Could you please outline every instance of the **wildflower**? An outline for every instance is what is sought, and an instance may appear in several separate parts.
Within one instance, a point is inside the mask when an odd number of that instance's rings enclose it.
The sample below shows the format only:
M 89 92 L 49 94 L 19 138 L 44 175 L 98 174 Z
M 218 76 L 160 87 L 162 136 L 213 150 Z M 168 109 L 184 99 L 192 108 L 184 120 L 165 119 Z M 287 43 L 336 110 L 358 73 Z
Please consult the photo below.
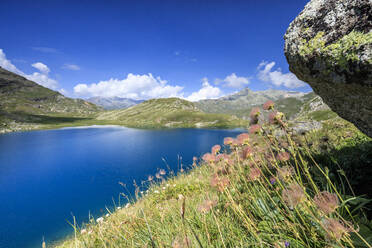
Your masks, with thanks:
M 190 247 L 190 242 L 188 238 L 186 237 L 182 239 L 178 238 L 176 238 L 172 244 L 172 248 L 186 248 Z
M 248 146 L 244 148 L 241 155 L 242 155 L 242 159 L 247 159 L 251 157 L 253 153 L 252 148 Z
M 220 166 L 216 168 L 216 172 L 217 174 L 221 174 L 225 175 L 229 174 L 229 168 L 224 166 Z
M 90 230 L 88 231 L 88 235 L 90 235 L 94 232 L 91 230 Z
M 305 200 L 305 195 L 303 190 L 301 186 L 297 184 L 290 184 L 288 188 L 283 190 L 282 192 L 282 196 L 284 201 L 290 208 L 294 208 L 295 207 L 300 203 Z
M 294 170 L 293 167 L 288 166 L 284 166 L 280 168 L 277 171 L 277 175 L 281 180 L 286 181 L 294 174 Z
M 219 145 L 214 145 L 211 150 L 212 154 L 215 155 L 218 153 L 219 153 L 220 149 L 221 151 L 221 146 Z
M 122 207 L 117 207 L 118 210 L 122 209 L 120 208 Z
M 284 246 L 285 244 L 285 248 L 289 247 L 290 243 L 287 241 L 286 240 Z
M 211 182 L 211 186 L 217 188 L 220 192 L 224 191 L 225 187 L 227 187 L 230 183 L 229 179 L 225 177 L 220 177 L 216 174 L 212 177 Z
M 258 117 L 260 114 L 260 109 L 258 107 L 254 107 L 251 111 L 250 113 L 250 117 L 253 118 L 258 118 Z
M 163 190 L 167 189 L 165 188 L 167 187 L 162 187 Z
M 211 163 L 215 162 L 216 157 L 210 153 L 207 153 L 203 155 L 202 159 L 206 162 Z
M 157 179 L 162 179 L 162 176 L 158 173 L 156 173 L 155 176 Z
M 276 158 L 280 161 L 284 162 L 289 160 L 290 158 L 290 157 L 289 153 L 285 152 L 281 152 L 277 154 Z
M 314 197 L 314 199 L 315 205 L 325 214 L 327 215 L 335 211 L 339 204 L 339 202 L 338 198 L 336 194 L 329 193 L 329 192 L 324 191 L 319 193 Z
M 259 168 L 255 167 L 254 168 L 250 168 L 249 175 L 248 174 L 248 179 L 249 181 L 253 181 L 258 180 L 261 176 L 261 170 Z
M 103 223 L 104 221 L 103 217 L 100 217 L 96 219 L 96 222 L 99 223 Z
M 157 190 L 155 190 L 154 193 L 158 194 L 161 193 Z
M 212 200 L 208 199 L 206 200 L 198 207 L 198 211 L 205 214 L 206 213 L 208 213 L 211 209 L 217 205 L 217 200 Z
M 324 226 L 325 230 L 327 233 L 328 238 L 333 239 L 340 240 L 343 236 L 349 232 L 353 231 L 355 231 L 350 228 L 346 227 L 344 223 L 342 223 L 338 220 L 330 218 L 324 220 Z
M 108 217 L 111 215 L 109 214 L 104 215 L 107 217 Z
M 260 133 L 261 129 L 261 126 L 257 124 L 253 125 L 251 125 L 249 129 L 249 133 L 252 134 L 256 134 Z
M 238 142 L 240 145 L 247 144 L 248 144 L 249 140 L 249 134 L 247 133 L 241 133 L 243 134 L 239 134 L 237 137 Z
M 81 234 L 83 234 L 87 233 L 87 230 L 86 229 L 82 229 L 81 232 Z
M 224 138 L 224 145 L 231 145 L 233 142 L 233 138 L 229 137 L 225 137 L 227 138 Z
M 148 181 L 151 181 L 155 178 L 151 175 L 148 176 Z
M 127 203 L 125 207 L 125 208 L 129 208 L 130 204 L 131 203 Z
M 160 169 L 159 172 L 160 175 L 166 175 L 166 171 L 164 169 Z
M 269 115 L 269 122 L 272 124 L 281 124 L 283 123 L 282 120 L 284 116 L 285 115 L 281 112 L 275 111 L 276 112 L 271 112 Z
M 276 179 L 274 177 L 270 177 L 270 182 L 273 186 L 276 182 Z
M 263 109 L 265 110 L 269 110 L 273 109 L 275 104 L 272 100 L 270 100 L 266 101 L 263 105 Z

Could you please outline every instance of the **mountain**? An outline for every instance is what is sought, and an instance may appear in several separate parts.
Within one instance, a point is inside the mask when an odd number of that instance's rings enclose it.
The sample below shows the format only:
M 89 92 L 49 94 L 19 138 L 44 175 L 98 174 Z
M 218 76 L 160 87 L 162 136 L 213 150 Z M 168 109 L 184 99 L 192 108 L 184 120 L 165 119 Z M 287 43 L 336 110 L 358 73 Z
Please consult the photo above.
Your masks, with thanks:
M 91 117 L 96 113 L 101 110 L 101 108 L 89 102 L 79 99 L 72 99 L 64 96 L 58 92 L 49 89 L 44 87 L 21 76 L 6 70 L 0 67 L 0 130 L 12 130 L 10 131 L 29 129 L 33 129 L 42 125 L 50 125 L 65 122 L 71 122 Z
M 92 97 L 87 99 L 87 101 L 92 103 L 98 106 L 100 106 L 107 110 L 121 109 L 125 109 L 143 102 L 145 100 L 136 100 L 128 98 L 114 97 Z
M 101 113 L 97 116 L 97 120 L 104 121 L 111 121 L 124 126 L 145 128 L 174 127 L 224 127 L 240 127 L 246 125 L 247 122 L 234 116 L 223 114 L 219 114 L 205 113 L 197 107 L 194 103 L 178 98 L 165 98 L 163 99 L 152 99 L 126 109 L 108 111 Z
M 204 111 L 210 113 L 231 113 L 240 114 L 241 111 L 245 111 L 253 106 L 260 105 L 269 100 L 277 101 L 278 100 L 288 98 L 292 98 L 297 99 L 303 97 L 306 93 L 290 91 L 275 90 L 271 89 L 263 91 L 253 91 L 248 88 L 246 88 L 236 93 L 218 99 L 214 99 L 202 100 L 196 103 L 196 107 L 197 106 Z
M 296 109 L 288 111 L 290 115 L 294 114 L 291 112 L 297 112 L 301 109 L 295 107 L 298 106 L 299 108 L 303 101 L 303 99 L 308 94 L 301 92 L 275 90 L 271 89 L 263 91 L 253 91 L 248 88 L 246 88 L 236 93 L 218 99 L 214 99 L 202 100 L 195 103 L 197 107 L 205 112 L 210 113 L 227 113 L 236 115 L 240 117 L 247 118 L 251 109 L 255 106 L 259 106 L 268 100 L 272 100 L 278 103 L 277 106 L 283 106 L 281 110 L 288 107 Z

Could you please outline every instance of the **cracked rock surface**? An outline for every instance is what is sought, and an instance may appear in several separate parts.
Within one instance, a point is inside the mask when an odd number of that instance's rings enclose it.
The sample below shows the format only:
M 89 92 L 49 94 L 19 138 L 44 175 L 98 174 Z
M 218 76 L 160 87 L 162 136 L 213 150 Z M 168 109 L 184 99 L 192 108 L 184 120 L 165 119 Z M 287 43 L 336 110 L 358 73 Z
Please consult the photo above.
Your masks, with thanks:
M 307 82 L 332 110 L 336 112 L 343 118 L 351 122 L 367 135 L 372 137 L 372 0 L 311 0 L 304 9 L 290 25 L 284 37 L 285 41 L 285 55 L 289 64 L 289 69 L 301 80 Z

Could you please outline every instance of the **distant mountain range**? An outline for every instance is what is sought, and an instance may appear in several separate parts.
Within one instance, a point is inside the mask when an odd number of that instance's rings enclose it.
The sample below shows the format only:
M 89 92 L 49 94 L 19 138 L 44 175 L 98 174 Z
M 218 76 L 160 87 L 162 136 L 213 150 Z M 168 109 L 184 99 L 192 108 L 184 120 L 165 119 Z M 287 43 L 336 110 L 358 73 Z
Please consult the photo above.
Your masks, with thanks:
M 308 94 L 301 92 L 275 90 L 271 89 L 262 91 L 253 91 L 248 88 L 246 88 L 236 93 L 217 99 L 213 99 L 203 100 L 196 102 L 196 106 L 205 112 L 210 113 L 225 113 L 234 114 L 241 117 L 247 117 L 251 109 L 255 106 L 260 105 L 269 100 L 275 101 L 279 101 L 283 105 L 287 105 L 286 102 L 291 101 L 295 105 L 300 105 L 302 102 L 302 98 Z
M 145 100 L 135 100 L 127 98 L 117 97 L 92 97 L 87 99 L 87 101 L 92 103 L 98 106 L 102 107 L 107 110 L 121 109 L 125 109 L 143 102 Z
M 217 99 L 213 99 L 191 102 L 177 98 L 155 99 L 141 101 L 117 97 L 106 98 L 100 97 L 91 98 L 87 101 L 80 99 L 67 98 L 58 92 L 48 89 L 23 77 L 3 69 L 0 66 L 0 132 L 6 132 L 24 130 L 55 128 L 69 126 L 103 124 L 111 124 L 143 128 L 186 127 L 226 128 L 231 127 L 247 127 L 250 110 L 256 106 L 261 106 L 266 100 L 273 100 L 278 110 L 284 112 L 288 118 L 296 119 L 305 122 L 314 120 L 320 121 L 337 116 L 323 102 L 321 98 L 312 93 L 306 93 L 276 90 L 252 91 L 247 88 L 237 93 Z

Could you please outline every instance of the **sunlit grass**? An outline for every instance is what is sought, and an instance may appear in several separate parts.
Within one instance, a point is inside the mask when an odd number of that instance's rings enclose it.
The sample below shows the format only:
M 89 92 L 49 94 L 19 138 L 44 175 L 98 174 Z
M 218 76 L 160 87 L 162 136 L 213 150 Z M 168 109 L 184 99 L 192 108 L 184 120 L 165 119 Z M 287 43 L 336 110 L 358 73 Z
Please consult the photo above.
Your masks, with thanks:
M 343 176 L 341 181 L 336 183 L 332 180 L 328 169 L 318 164 L 314 156 L 314 135 L 305 133 L 301 135 L 293 134 L 288 126 L 282 113 L 275 111 L 272 101 L 264 105 L 265 111 L 270 111 L 270 124 L 260 117 L 260 112 L 255 109 L 251 116 L 253 120 L 250 134 L 242 134 L 235 138 L 225 138 L 225 147 L 215 146 L 201 160 L 195 159 L 191 170 L 167 176 L 165 171 L 160 171 L 136 189 L 135 196 L 128 199 L 133 201 L 117 210 L 97 219 L 91 218 L 90 222 L 81 226 L 74 225 L 74 237 L 62 243 L 58 247 L 208 247 L 371 247 L 372 232 L 365 223 L 370 223 L 363 211 L 362 205 L 350 204 L 356 201 L 365 202 L 369 200 L 349 195 L 348 180 Z

